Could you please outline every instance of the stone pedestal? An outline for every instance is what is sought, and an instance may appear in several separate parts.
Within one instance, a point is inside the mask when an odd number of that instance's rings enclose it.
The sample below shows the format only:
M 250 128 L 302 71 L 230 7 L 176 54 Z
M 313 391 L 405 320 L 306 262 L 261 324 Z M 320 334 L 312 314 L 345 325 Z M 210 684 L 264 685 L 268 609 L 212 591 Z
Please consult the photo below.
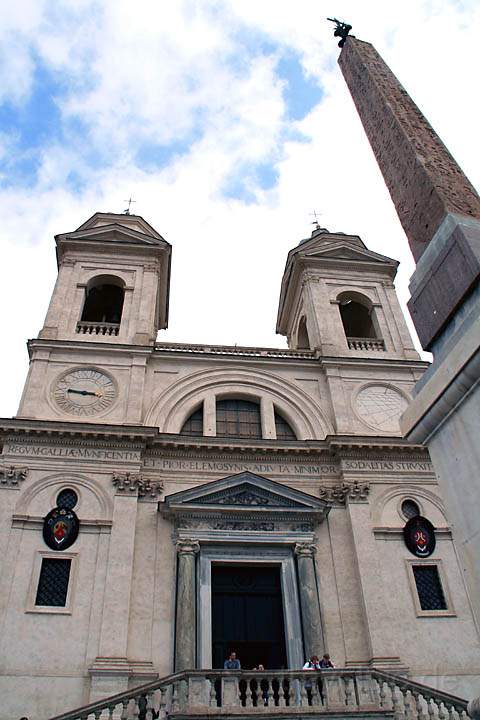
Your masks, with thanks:
M 300 601 L 302 618 L 305 656 L 308 658 L 315 654 L 321 657 L 325 651 L 318 592 L 315 570 L 314 560 L 315 546 L 308 543 L 297 543 L 294 548 L 297 559 Z
M 175 672 L 187 669 L 194 669 L 196 665 L 196 613 L 195 604 L 196 600 L 195 563 L 195 555 L 201 550 L 198 541 L 184 540 L 177 541 L 178 563 L 176 606 L 176 630 L 175 653 Z

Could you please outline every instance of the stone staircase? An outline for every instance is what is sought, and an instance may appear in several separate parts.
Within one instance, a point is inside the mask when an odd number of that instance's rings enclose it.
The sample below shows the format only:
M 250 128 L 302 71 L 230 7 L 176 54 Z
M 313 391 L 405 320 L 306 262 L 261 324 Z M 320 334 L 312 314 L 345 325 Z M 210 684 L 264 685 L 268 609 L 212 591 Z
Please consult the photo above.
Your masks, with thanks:
M 392 674 L 374 669 L 353 668 L 318 671 L 230 671 L 196 670 L 179 672 L 97 702 L 57 716 L 49 720 L 164 720 L 168 718 L 205 718 L 213 716 L 238 717 L 273 715 L 283 717 L 326 715 L 332 718 L 344 718 L 352 713 L 360 720 L 390 718 L 394 720 L 468 720 L 467 701 Z

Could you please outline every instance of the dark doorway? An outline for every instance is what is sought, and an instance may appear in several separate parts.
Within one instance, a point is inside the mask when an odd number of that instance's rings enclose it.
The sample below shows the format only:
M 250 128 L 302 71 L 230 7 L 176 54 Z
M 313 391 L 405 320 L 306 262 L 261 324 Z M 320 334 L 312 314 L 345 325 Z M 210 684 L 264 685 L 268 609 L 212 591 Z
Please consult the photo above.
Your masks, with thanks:
M 229 566 L 212 564 L 212 620 L 213 668 L 223 668 L 224 661 L 232 651 L 236 652 L 243 669 L 251 669 L 261 663 L 268 669 L 281 669 L 287 666 L 280 570 L 279 566 L 249 566 L 235 565 Z

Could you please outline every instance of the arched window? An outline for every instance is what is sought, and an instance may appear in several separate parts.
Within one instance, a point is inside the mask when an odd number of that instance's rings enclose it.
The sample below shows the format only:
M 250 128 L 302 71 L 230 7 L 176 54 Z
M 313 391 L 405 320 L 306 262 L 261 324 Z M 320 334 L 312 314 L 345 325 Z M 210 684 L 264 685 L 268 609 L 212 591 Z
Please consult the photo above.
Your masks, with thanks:
M 302 316 L 299 322 L 297 337 L 297 349 L 310 349 L 310 342 L 307 329 L 306 320 L 305 316 Z
M 216 401 L 216 432 L 217 436 L 223 436 L 245 438 L 262 438 L 262 433 L 260 407 L 259 403 L 238 399 L 225 399 Z
M 296 440 L 297 438 L 293 430 L 287 421 L 275 410 L 275 421 L 276 435 L 277 439 L 282 440 Z
M 86 295 L 81 318 L 81 322 L 97 323 L 120 324 L 122 314 L 124 298 L 124 285 L 122 280 L 113 276 L 102 275 L 91 279 L 88 284 L 86 290 Z
M 181 435 L 198 436 L 203 436 L 203 405 L 202 405 L 194 411 L 188 418 L 185 422 L 180 432 Z

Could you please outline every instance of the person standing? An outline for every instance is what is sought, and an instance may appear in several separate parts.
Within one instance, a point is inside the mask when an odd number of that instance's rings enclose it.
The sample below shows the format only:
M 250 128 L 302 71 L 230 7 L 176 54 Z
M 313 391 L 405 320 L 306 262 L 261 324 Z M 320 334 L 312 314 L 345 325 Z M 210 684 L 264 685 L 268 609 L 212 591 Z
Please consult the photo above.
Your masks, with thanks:
M 234 651 L 230 653 L 229 658 L 224 661 L 224 669 L 227 670 L 237 670 L 241 669 L 241 665 L 240 661 L 236 656 L 236 651 L 235 653 Z
M 322 669 L 328 669 L 326 668 L 334 669 L 334 666 L 332 662 L 328 653 L 325 653 L 320 661 L 319 666 Z

